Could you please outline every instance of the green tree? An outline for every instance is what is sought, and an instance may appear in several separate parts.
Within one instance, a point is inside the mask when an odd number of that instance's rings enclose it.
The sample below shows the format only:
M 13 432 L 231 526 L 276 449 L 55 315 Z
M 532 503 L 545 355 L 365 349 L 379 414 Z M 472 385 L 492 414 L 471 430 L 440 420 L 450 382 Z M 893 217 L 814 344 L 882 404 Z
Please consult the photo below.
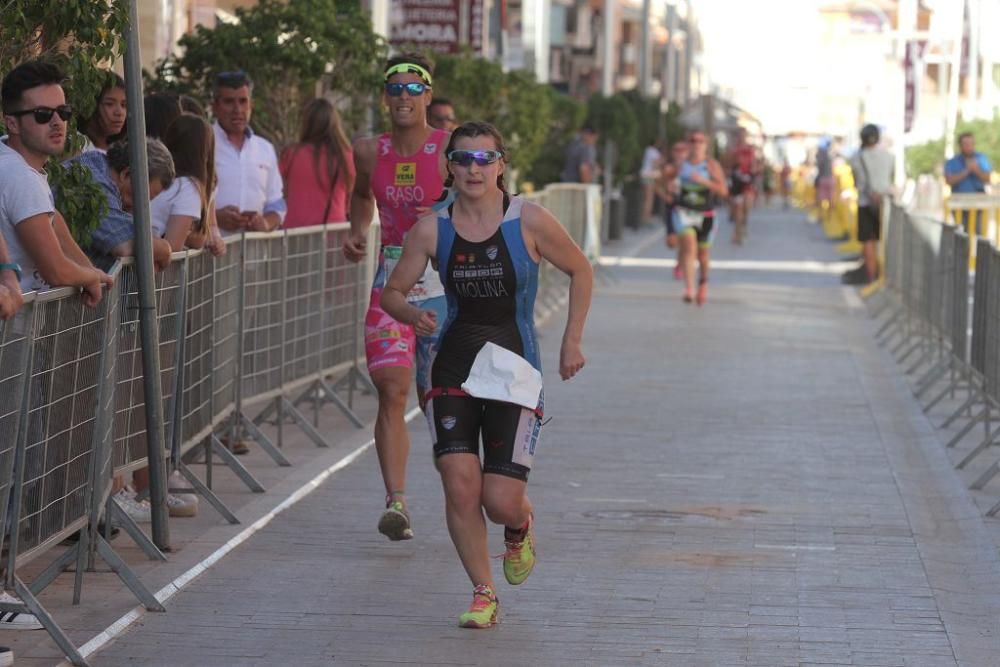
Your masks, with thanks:
M 588 102 L 588 122 L 598 131 L 600 144 L 611 140 L 615 147 L 615 161 L 613 167 L 613 181 L 620 184 L 625 177 L 632 175 L 637 171 L 640 162 L 643 147 L 640 141 L 640 125 L 632 105 L 624 93 L 617 93 L 611 96 L 593 95 Z M 602 165 L 606 170 L 609 165 Z
M 585 120 L 588 109 L 584 103 L 550 87 L 548 91 L 552 102 L 552 117 L 547 126 L 547 131 L 542 150 L 527 172 L 527 177 L 537 189 L 549 183 L 560 181 L 565 159 L 566 150 Z
M 242 69 L 254 79 L 254 129 L 272 140 L 280 147 L 296 140 L 303 106 L 321 90 L 326 90 L 345 118 L 348 127 L 361 127 L 373 93 L 380 87 L 382 68 L 387 51 L 384 41 L 373 32 L 370 18 L 357 2 L 350 0 L 262 0 L 255 6 L 235 9 L 238 23 L 224 23 L 212 28 L 201 26 L 179 41 L 184 54 L 161 61 L 153 74 L 146 73 L 153 89 L 192 93 L 206 97 L 210 95 L 215 75 L 222 71 Z
M 523 176 L 530 172 L 546 141 L 553 118 L 553 97 L 547 85 L 538 83 L 532 72 L 517 70 L 505 73 L 498 63 L 473 56 L 469 51 L 455 55 L 429 54 L 435 62 L 434 93 L 453 101 L 459 121 L 479 120 L 491 123 L 501 131 L 507 145 L 511 167 Z
M 68 75 L 64 88 L 77 117 L 89 117 L 95 110 L 97 96 L 109 77 L 107 68 L 122 56 L 124 47 L 122 35 L 128 23 L 128 9 L 126 0 L 111 0 L 104 2 L 89 0 L 0 0 L 0 79 L 21 62 L 39 57 L 54 61 Z M 85 247 L 89 244 L 91 234 L 106 211 L 105 198 L 84 167 L 77 165 L 67 168 L 54 158 L 46 167 L 50 183 L 56 187 L 59 194 L 55 205 L 64 216 L 71 231 L 79 243 Z M 76 153 L 82 144 L 81 136 L 71 133 L 66 155 Z M 4 130 L 0 120 L 0 133 Z
M 977 151 L 984 153 L 995 167 L 1000 163 L 1000 115 L 990 119 L 960 120 L 957 125 L 955 137 L 951 140 L 957 142 L 957 137 L 964 132 L 971 132 L 975 138 Z M 914 177 L 924 174 L 938 173 L 942 167 L 946 139 L 942 138 L 906 148 L 906 171 L 908 176 Z

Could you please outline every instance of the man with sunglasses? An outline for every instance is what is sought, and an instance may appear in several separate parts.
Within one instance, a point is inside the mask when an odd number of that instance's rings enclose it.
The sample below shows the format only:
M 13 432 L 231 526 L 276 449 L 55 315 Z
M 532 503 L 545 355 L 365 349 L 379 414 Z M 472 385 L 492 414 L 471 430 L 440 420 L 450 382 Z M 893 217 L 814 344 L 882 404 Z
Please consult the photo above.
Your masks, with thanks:
M 368 232 L 377 205 L 381 228 L 381 250 L 365 325 L 366 356 L 371 377 L 378 391 L 379 405 L 375 428 L 375 442 L 386 493 L 386 507 L 378 523 L 379 531 L 393 541 L 413 537 L 405 500 L 406 466 L 410 442 L 404 417 L 415 369 L 419 401 L 429 387 L 429 363 L 436 341 L 436 335 L 416 337 L 413 327 L 396 321 L 379 307 L 381 292 L 400 255 L 404 239 L 417 220 L 443 192 L 447 168 L 443 152 L 448 140 L 448 132 L 427 126 L 427 111 L 432 98 L 432 64 L 419 55 L 403 54 L 387 61 L 382 102 L 388 107 L 392 131 L 377 137 L 359 139 L 354 146 L 356 178 L 350 209 L 351 233 L 342 250 L 350 261 L 360 261 L 366 257 Z M 435 271 L 430 267 L 408 295 L 410 302 L 438 313 L 438 322 L 444 322 L 446 305 L 443 288 Z
M 272 144 L 250 129 L 253 82 L 245 71 L 221 72 L 216 78 L 212 106 L 214 118 L 216 175 L 219 180 L 216 201 L 218 225 L 226 235 L 245 231 L 272 231 L 281 225 L 287 210 L 276 152 Z
M 112 278 L 95 267 L 73 239 L 62 216 L 57 212 L 44 168 L 48 160 L 63 153 L 72 111 L 68 105 L 61 85 L 65 77 L 56 65 L 38 59 L 20 64 L 5 77 L 1 91 L 4 122 L 9 134 L 0 140 L 0 230 L 9 250 L 8 261 L 0 265 L 0 275 L 6 282 L 11 271 L 18 274 L 21 291 L 42 290 L 52 287 L 69 286 L 82 288 L 84 302 L 92 307 L 102 299 L 102 286 L 111 284 Z

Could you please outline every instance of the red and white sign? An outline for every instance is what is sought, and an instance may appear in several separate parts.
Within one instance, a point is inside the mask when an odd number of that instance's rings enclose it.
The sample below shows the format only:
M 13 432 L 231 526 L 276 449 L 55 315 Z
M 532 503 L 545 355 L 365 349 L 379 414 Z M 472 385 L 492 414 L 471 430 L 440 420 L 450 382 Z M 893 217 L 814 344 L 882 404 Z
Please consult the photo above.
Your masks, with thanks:
M 476 53 L 481 53 L 483 44 L 484 15 L 483 0 L 391 0 L 388 41 L 397 48 L 409 45 L 446 53 L 456 53 L 462 45 L 468 44 Z

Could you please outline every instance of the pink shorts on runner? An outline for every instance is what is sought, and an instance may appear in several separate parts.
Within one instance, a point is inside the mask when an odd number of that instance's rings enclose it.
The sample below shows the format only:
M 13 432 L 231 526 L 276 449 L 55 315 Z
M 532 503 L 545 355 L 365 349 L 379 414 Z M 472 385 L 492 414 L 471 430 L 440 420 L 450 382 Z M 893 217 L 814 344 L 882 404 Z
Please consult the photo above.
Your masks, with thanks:
M 390 367 L 414 368 L 416 337 L 413 327 L 396 321 L 378 306 L 383 288 L 377 287 L 372 289 L 370 305 L 365 318 L 365 349 L 369 371 Z
M 447 316 L 447 299 L 443 296 L 430 298 L 420 302 L 411 302 L 414 306 L 435 312 L 437 317 L 438 331 L 432 336 L 416 336 L 412 326 L 396 321 L 379 306 L 382 287 L 373 287 L 370 304 L 365 316 L 365 348 L 368 368 L 369 372 L 383 368 L 396 367 L 415 369 L 416 385 L 424 390 L 430 389 L 430 370 L 440 329 Z

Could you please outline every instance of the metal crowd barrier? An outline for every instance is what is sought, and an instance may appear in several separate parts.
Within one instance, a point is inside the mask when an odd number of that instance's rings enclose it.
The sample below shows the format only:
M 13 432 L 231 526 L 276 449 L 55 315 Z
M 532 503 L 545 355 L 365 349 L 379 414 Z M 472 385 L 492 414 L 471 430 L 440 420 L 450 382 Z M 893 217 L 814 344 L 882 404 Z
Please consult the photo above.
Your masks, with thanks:
M 1000 245 L 1000 196 L 974 193 L 954 193 L 944 199 L 944 214 L 946 222 L 959 226 L 965 229 L 970 238 L 981 236 L 991 238 L 996 243 Z M 972 244 L 969 249 L 968 261 L 971 269 L 975 269 L 976 245 Z
M 888 312 L 876 338 L 891 350 L 900 364 L 915 355 L 915 362 L 904 370 L 909 374 L 917 374 L 913 391 L 919 400 L 936 388 L 937 392 L 923 407 L 928 413 L 950 396 L 959 403 L 939 425 L 944 429 L 962 423 L 945 447 L 956 448 L 981 424 L 984 432 L 979 442 L 956 463 L 956 469 L 965 469 L 1000 441 L 1000 433 L 992 428 L 1000 419 L 1000 254 L 991 239 L 967 234 L 960 226 L 911 215 L 895 204 L 890 205 L 883 236 L 883 289 L 878 293 L 885 304 L 876 317 Z M 1000 471 L 1000 458 L 995 459 L 969 486 L 975 490 L 982 490 Z M 958 195 L 951 199 L 949 212 L 976 210 L 959 207 Z M 972 215 L 969 231 L 986 233 L 982 225 L 976 225 Z M 1000 501 L 985 512 L 989 517 L 1000 513 Z
M 343 223 L 270 233 L 248 233 L 227 239 L 227 252 L 220 258 L 199 250 L 174 253 L 169 267 L 156 275 L 156 299 L 165 437 L 169 463 L 230 523 L 239 520 L 211 490 L 213 452 L 255 492 L 264 489 L 222 443 L 222 438 L 251 437 L 280 465 L 289 464 L 281 451 L 283 424 L 290 420 L 319 446 L 329 446 L 317 429 L 319 404 L 331 401 L 359 427 L 363 424 L 353 411 L 353 391 L 364 376 L 357 370 L 363 355 L 363 325 L 374 267 L 373 259 L 355 265 L 343 258 L 341 249 L 350 225 Z M 5 560 L 4 583 L 21 601 L 0 604 L 0 610 L 35 614 L 74 665 L 87 664 L 36 595 L 75 564 L 74 604 L 80 600 L 84 575 L 102 558 L 147 609 L 163 611 L 162 606 L 107 542 L 111 524 L 121 525 L 151 559 L 165 558 L 111 496 L 115 477 L 148 466 L 137 286 L 133 262 L 127 258 L 113 266 L 114 285 L 95 308 L 86 307 L 75 288 L 25 294 L 25 304 L 14 319 L 0 324 L 0 514 L 6 518 L 7 531 L 0 531 Z M 597 258 L 599 251 L 599 200 L 587 185 L 549 188 L 533 197 L 553 210 L 575 241 Z M 567 278 L 547 264 L 540 270 L 537 317 L 546 314 L 565 298 Z M 47 554 L 68 539 L 71 543 L 28 585 L 20 579 L 18 568 Z M 197 477 L 184 461 L 200 447 L 206 455 L 206 480 Z M 273 415 L 279 439 L 275 444 L 258 427 Z M 299 410 L 303 402 L 313 403 L 312 422 Z
M 152 559 L 164 557 L 116 503 L 111 494 L 114 477 L 147 466 L 147 445 L 138 326 L 137 287 L 132 260 L 123 260 L 111 269 L 116 281 L 96 308 L 85 307 L 76 290 L 66 288 L 25 295 L 25 305 L 14 320 L 0 323 L 0 477 L 0 505 L 8 529 L 4 532 L 5 584 L 21 601 L 0 604 L 0 610 L 35 614 L 74 664 L 87 664 L 36 596 L 75 563 L 74 603 L 80 600 L 83 576 L 100 556 L 148 609 L 163 609 L 105 539 L 111 523 L 121 524 Z M 347 223 L 296 231 L 249 235 L 229 241 L 226 255 L 217 259 L 199 250 L 175 253 L 168 268 L 156 276 L 159 347 L 166 436 L 172 462 L 229 522 L 237 519 L 183 461 L 182 456 L 207 440 L 254 490 L 264 490 L 216 438 L 248 405 L 274 398 L 282 415 L 295 410 L 284 395 L 352 367 L 358 362 L 361 294 L 367 295 L 370 271 L 339 258 Z M 28 585 L 19 578 L 19 568 L 68 540 L 73 542 Z
M 591 262 L 596 264 L 600 256 L 600 238 L 601 203 L 599 186 L 583 184 L 558 183 L 546 186 L 543 190 L 522 196 L 548 209 L 566 228 L 570 235 Z M 544 319 L 560 307 L 565 299 L 569 280 L 565 275 L 544 260 L 539 267 L 539 289 L 535 304 L 535 319 Z

